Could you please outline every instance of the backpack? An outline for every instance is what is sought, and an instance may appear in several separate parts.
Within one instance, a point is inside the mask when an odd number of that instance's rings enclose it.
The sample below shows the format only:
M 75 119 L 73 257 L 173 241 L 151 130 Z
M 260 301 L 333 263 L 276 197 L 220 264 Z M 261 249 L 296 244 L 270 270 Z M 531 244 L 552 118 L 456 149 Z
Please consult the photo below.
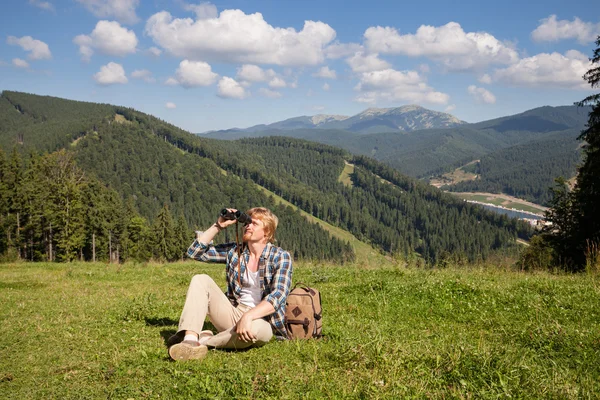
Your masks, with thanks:
M 286 303 L 285 321 L 285 325 L 289 339 L 303 339 L 318 338 L 322 337 L 322 317 L 321 296 L 319 291 L 302 283 L 297 283 L 288 295 Z

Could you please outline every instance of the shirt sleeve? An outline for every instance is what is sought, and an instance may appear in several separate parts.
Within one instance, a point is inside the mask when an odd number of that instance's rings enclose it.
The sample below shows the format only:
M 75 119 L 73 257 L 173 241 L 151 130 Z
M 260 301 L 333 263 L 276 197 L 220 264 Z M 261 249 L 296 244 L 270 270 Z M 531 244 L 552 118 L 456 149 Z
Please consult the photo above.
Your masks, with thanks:
M 190 246 L 187 251 L 188 258 L 189 257 L 199 261 L 222 263 L 225 263 L 227 259 L 227 254 L 229 250 L 235 246 L 235 243 L 229 243 L 214 245 L 199 242 L 195 240 Z
M 290 255 L 287 251 L 283 251 L 274 259 L 275 267 L 275 271 L 272 282 L 271 292 L 263 299 L 268 302 L 277 310 L 283 305 L 285 305 L 286 299 L 289 293 L 292 281 L 292 276 L 293 270 L 292 263 L 292 259 Z

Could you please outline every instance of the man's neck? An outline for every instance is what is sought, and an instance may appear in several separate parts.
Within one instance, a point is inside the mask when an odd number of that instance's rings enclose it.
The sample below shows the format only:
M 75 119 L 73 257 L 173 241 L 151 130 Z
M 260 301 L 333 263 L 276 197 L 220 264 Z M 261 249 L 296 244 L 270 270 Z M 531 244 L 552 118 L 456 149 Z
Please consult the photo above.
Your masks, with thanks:
M 259 241 L 261 242 L 247 242 L 247 245 L 250 252 L 253 257 L 256 258 L 260 257 L 267 243 L 265 242 Z

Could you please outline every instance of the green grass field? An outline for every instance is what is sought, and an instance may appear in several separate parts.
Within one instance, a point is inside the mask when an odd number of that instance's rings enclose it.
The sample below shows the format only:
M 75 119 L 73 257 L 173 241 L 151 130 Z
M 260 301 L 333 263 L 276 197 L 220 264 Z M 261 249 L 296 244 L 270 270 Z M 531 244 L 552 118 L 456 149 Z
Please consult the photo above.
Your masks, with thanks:
M 164 340 L 175 331 L 189 280 L 195 273 L 207 273 L 224 287 L 223 266 L 191 262 L 172 264 L 137 264 L 113 265 L 85 263 L 61 264 L 38 263 L 0 264 L 0 392 L 2 399 L 75 399 L 274 398 L 515 398 L 572 399 L 600 397 L 600 281 L 593 275 L 526 274 L 498 268 L 478 268 L 431 270 L 401 268 L 390 265 L 367 268 L 354 266 L 342 267 L 296 263 L 294 279 L 320 288 L 323 294 L 325 340 L 273 342 L 262 348 L 241 352 L 211 351 L 202 362 L 175 363 L 168 359 Z

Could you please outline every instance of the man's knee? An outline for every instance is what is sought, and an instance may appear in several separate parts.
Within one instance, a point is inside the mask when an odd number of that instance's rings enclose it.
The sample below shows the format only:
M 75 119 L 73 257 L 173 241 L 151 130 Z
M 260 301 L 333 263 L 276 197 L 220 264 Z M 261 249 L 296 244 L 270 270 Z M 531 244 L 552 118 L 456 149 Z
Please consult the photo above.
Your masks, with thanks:
M 273 335 L 272 329 L 269 323 L 263 320 L 255 320 L 253 324 L 252 330 L 255 337 L 256 337 L 257 343 L 264 344 L 268 343 L 272 339 Z
M 205 287 L 212 282 L 213 282 L 212 278 L 209 275 L 205 274 L 198 274 L 193 276 L 192 280 L 190 285 L 199 286 Z

